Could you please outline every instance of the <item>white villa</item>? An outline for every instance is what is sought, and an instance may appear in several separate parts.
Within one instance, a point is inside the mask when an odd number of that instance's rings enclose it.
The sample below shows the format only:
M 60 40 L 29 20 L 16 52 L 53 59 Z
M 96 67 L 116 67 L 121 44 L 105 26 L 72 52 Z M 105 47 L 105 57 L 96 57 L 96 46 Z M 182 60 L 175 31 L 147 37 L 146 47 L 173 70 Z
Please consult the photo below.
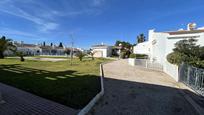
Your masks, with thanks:
M 159 63 L 162 65 L 164 65 L 167 60 L 166 61 L 166 56 L 173 51 L 174 45 L 177 42 L 183 39 L 185 39 L 194 38 L 198 40 L 197 43 L 198 44 L 202 46 L 204 46 L 204 28 L 196 28 L 196 24 L 194 23 L 189 23 L 186 30 L 181 29 L 177 31 L 158 32 L 156 32 L 153 30 L 149 30 L 148 41 L 141 43 L 137 44 L 134 48 L 134 53 L 137 54 L 146 54 L 148 55 L 151 62 L 154 62 Z
M 112 54 L 112 46 L 104 45 L 103 43 L 100 45 L 93 45 L 91 49 L 92 49 L 92 52 L 94 52 L 94 57 L 110 57 Z

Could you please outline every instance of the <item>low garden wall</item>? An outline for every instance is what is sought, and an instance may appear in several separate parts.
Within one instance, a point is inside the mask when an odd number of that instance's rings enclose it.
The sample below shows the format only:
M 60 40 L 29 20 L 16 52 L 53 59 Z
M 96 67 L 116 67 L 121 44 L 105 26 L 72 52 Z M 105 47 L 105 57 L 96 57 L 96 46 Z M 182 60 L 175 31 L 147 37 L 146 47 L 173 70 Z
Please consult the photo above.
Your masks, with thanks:
M 80 115 L 86 115 L 93 107 L 96 103 L 104 94 L 104 85 L 103 81 L 104 75 L 103 68 L 103 64 L 100 64 L 100 80 L 101 90 L 87 105 L 77 114 Z

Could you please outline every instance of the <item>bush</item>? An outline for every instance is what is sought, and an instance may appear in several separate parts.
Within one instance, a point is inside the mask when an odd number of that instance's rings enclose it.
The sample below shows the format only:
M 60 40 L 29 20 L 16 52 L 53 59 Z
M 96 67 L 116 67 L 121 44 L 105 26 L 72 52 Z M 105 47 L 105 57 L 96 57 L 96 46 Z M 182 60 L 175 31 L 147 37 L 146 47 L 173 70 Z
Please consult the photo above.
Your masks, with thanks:
M 147 59 L 148 57 L 148 55 L 144 54 L 136 54 L 136 58 L 139 59 Z
M 78 52 L 76 55 L 76 57 L 78 57 L 81 62 L 83 58 L 84 57 L 86 56 L 86 54 L 82 52 Z
M 23 62 L 26 60 L 24 58 L 25 54 L 23 52 L 19 51 L 18 52 L 17 50 L 16 55 L 20 57 L 20 61 Z
M 129 58 L 136 58 L 136 54 L 130 54 Z
M 126 52 L 121 52 L 120 54 L 120 58 L 124 59 L 126 56 Z

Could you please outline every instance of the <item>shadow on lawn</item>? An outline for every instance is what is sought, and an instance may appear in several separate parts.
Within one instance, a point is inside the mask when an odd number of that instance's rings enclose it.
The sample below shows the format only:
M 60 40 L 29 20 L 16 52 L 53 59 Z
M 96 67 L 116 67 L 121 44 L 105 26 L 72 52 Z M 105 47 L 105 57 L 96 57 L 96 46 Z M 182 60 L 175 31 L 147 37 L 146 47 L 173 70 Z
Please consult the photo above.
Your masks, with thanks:
M 76 71 L 69 70 L 67 71 L 62 71 L 54 72 L 23 67 L 21 65 L 15 64 L 13 65 L 0 65 L 0 82 L 16 87 L 35 94 L 39 96 L 47 98 L 60 103 L 76 109 L 79 109 L 85 106 L 100 90 L 100 80 L 98 76 L 86 74 L 79 73 Z

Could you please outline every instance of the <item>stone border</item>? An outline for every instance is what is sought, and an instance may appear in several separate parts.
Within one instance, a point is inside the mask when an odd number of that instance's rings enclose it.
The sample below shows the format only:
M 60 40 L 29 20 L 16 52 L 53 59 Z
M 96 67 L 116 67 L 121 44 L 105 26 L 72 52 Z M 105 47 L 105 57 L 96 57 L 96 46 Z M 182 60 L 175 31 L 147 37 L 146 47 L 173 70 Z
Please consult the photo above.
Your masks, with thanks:
M 100 78 L 101 90 L 87 105 L 76 115 L 84 115 L 88 113 L 96 103 L 104 94 L 104 85 L 103 81 L 104 75 L 103 68 L 103 64 L 100 64 Z

